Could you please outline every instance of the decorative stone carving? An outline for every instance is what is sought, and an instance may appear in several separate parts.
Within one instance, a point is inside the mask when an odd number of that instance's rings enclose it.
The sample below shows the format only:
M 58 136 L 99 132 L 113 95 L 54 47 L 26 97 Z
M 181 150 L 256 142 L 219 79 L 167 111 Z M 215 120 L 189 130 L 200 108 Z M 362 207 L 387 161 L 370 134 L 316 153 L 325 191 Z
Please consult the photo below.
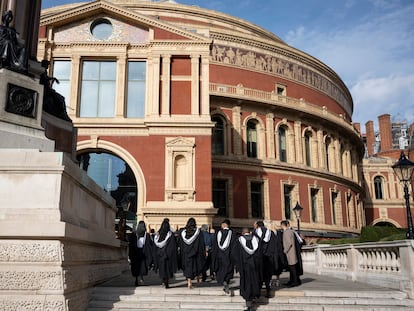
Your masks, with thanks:
M 260 71 L 290 79 L 309 85 L 327 94 L 338 102 L 348 111 L 351 106 L 345 95 L 338 86 L 320 74 L 316 72 L 295 63 L 295 62 L 268 54 L 262 54 L 237 48 L 223 46 L 217 45 L 213 45 L 210 57 L 211 61 L 221 63 L 247 68 Z
M 38 94 L 36 91 L 12 84 L 9 83 L 7 92 L 8 98 L 5 109 L 8 112 L 28 117 L 32 118 L 36 117 L 37 100 Z

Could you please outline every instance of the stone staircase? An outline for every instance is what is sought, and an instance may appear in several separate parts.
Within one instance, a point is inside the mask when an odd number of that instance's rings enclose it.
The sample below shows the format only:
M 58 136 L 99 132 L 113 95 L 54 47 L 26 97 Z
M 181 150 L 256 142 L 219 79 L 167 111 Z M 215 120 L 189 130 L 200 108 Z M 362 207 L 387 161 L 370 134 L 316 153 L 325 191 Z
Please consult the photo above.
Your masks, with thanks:
M 158 280 L 146 280 L 144 286 L 120 286 L 122 281 L 110 282 L 94 288 L 88 311 L 117 311 L 150 310 L 154 311 L 163 310 L 200 310 L 205 311 L 212 310 L 216 311 L 243 310 L 245 303 L 239 294 L 237 277 L 233 281 L 231 294 L 226 296 L 221 287 L 212 281 L 195 285 L 193 289 L 187 289 L 185 280 L 178 276 L 169 289 L 161 287 Z M 332 310 L 337 311 L 348 310 L 357 311 L 414 310 L 414 300 L 408 299 L 407 294 L 399 291 L 358 283 L 312 275 L 306 275 L 303 279 L 303 285 L 296 288 L 287 288 L 281 287 L 271 292 L 273 297 L 268 299 L 261 297 L 254 305 L 254 310 L 294 310 L 325 311 Z M 128 274 L 128 283 L 134 282 Z

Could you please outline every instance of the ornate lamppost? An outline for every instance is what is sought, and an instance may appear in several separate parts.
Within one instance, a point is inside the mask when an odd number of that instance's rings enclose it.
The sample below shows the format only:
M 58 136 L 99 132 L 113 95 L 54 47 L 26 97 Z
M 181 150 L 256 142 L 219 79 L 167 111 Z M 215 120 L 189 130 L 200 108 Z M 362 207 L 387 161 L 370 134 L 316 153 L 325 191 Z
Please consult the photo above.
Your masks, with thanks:
M 407 239 L 414 239 L 414 234 L 413 223 L 411 213 L 410 202 L 410 198 L 408 189 L 408 185 L 411 183 L 414 167 L 414 163 L 407 159 L 403 151 L 402 151 L 399 159 L 392 167 L 395 173 L 404 187 L 404 194 L 406 209 L 407 222 L 408 228 L 407 235 Z
M 297 223 L 298 233 L 300 236 L 300 223 L 301 213 L 303 209 L 299 204 L 298 201 L 293 209 L 294 212 L 297 219 Z

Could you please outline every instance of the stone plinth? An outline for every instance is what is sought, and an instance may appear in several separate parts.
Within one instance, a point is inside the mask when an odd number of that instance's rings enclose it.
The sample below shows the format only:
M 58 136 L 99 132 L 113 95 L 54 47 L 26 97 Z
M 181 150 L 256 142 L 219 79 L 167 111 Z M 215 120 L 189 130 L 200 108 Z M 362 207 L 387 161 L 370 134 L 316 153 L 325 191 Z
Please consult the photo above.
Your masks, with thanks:
M 0 149 L 0 156 L 0 310 L 85 310 L 89 300 L 90 287 L 118 275 L 127 268 L 126 250 L 115 237 L 114 228 L 115 210 L 113 198 L 98 186 L 63 153 L 28 150 Z
M 34 78 L 2 68 L 0 72 L 0 148 L 16 148 L 37 149 L 43 151 L 54 151 L 55 142 L 45 137 L 44 130 L 41 125 L 43 92 L 43 85 L 39 85 L 39 79 Z

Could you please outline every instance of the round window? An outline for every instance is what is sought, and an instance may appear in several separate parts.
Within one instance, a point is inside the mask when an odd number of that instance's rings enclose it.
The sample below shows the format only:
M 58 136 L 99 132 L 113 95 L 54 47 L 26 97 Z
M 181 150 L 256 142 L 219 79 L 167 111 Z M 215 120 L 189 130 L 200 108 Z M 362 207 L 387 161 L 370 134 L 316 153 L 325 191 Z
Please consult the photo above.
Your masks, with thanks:
M 101 19 L 95 20 L 92 24 L 90 29 L 93 36 L 98 39 L 103 40 L 109 38 L 112 33 L 113 28 L 111 23 L 109 20 L 105 19 Z

